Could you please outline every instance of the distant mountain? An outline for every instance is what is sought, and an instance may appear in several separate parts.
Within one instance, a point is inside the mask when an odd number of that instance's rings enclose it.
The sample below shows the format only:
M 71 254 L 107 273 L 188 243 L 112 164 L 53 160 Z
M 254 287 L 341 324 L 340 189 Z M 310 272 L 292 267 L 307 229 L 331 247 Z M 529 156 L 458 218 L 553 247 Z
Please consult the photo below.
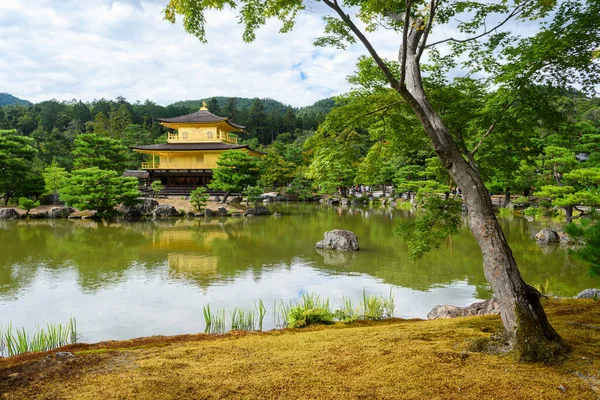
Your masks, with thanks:
M 10 94 L 6 93 L 0 93 L 0 107 L 2 106 L 15 104 L 20 105 L 28 105 L 32 104 L 29 101 L 20 99 Z
M 295 111 L 297 116 L 304 116 L 310 113 L 326 115 L 335 106 L 335 102 L 333 98 L 328 98 L 317 101 L 312 105 L 299 108 L 292 107 L 274 99 L 266 98 L 261 100 L 267 113 L 275 111 L 284 114 L 289 106 Z M 179 101 L 172 104 L 169 106 L 176 107 L 184 107 L 194 109 L 199 109 L 202 105 L 203 101 L 209 102 L 213 97 L 205 99 Z M 234 97 L 236 104 L 238 110 L 242 112 L 250 110 L 254 101 L 253 98 Z M 217 100 L 221 109 L 225 108 L 230 97 L 216 96 L 214 98 Z

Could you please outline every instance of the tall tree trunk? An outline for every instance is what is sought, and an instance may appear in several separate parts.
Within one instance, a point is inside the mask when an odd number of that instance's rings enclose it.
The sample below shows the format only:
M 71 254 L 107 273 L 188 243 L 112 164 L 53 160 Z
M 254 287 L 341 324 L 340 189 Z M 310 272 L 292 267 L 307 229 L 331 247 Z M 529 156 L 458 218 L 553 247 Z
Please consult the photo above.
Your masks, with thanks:
M 511 250 L 494 213 L 491 199 L 475 166 L 467 162 L 439 115 L 434 111 L 425 94 L 421 76 L 416 44 L 419 36 L 414 40 L 413 34 L 419 35 L 418 31 L 412 31 L 408 39 L 408 47 L 406 65 L 406 86 L 397 87 L 398 91 L 409 104 L 420 120 L 437 154 L 451 177 L 461 190 L 468 209 L 468 217 L 470 228 L 482 251 L 485 276 L 498 299 L 501 316 L 508 340 L 518 358 L 525 360 L 550 360 L 567 351 L 569 347 L 548 322 L 539 300 L 540 294 L 533 288 L 525 283 L 521 277 Z

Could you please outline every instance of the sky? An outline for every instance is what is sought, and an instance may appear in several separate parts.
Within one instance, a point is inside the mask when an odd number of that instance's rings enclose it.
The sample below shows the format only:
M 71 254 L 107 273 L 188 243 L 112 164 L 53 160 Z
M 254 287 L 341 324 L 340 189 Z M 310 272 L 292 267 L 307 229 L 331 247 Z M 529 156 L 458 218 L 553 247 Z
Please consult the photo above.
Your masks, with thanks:
M 76 99 L 86 101 L 102 98 L 113 99 L 120 95 L 133 102 L 148 99 L 162 105 L 182 100 L 205 98 L 215 96 L 272 98 L 297 107 L 309 105 L 320 99 L 343 93 L 350 89 L 345 77 L 353 73 L 358 56 L 367 52 L 356 44 L 345 50 L 313 47 L 314 40 L 321 35 L 324 25 L 321 14 L 316 9 L 303 13 L 292 33 L 279 34 L 279 22 L 272 21 L 259 30 L 256 41 L 247 45 L 242 39 L 242 30 L 233 11 L 211 12 L 208 16 L 208 43 L 204 44 L 183 30 L 181 24 L 173 25 L 163 19 L 162 11 L 169 0 L 0 0 L 0 91 L 34 102 L 55 99 L 60 101 Z M 394 32 L 384 31 L 375 34 L 372 39 L 383 56 L 395 58 L 400 40 Z

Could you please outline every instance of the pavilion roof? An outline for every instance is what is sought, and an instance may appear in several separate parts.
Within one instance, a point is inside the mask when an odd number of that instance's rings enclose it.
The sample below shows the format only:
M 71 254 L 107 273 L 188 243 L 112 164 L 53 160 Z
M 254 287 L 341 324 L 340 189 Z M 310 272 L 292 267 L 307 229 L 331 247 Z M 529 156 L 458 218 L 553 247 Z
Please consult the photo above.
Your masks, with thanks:
M 158 118 L 159 122 L 170 123 L 197 123 L 201 124 L 214 123 L 218 123 L 223 122 L 239 130 L 243 130 L 245 127 L 232 122 L 226 117 L 217 116 L 213 114 L 203 107 L 200 110 L 193 113 L 180 116 L 172 118 Z
M 255 150 L 249 149 L 248 145 L 236 144 L 231 144 L 219 142 L 197 142 L 195 143 L 170 143 L 134 146 L 130 146 L 133 150 L 156 151 L 186 151 L 209 150 L 230 150 L 247 148 L 252 151 L 258 153 L 262 153 Z

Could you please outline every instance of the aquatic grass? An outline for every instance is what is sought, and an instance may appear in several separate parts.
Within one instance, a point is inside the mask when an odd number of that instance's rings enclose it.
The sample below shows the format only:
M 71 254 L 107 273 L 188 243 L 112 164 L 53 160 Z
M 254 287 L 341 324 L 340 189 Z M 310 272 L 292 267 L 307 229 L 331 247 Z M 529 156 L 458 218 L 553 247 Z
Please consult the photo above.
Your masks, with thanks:
M 531 285 L 539 292 L 540 292 L 541 296 L 547 297 L 547 296 L 551 295 L 551 293 L 550 289 L 552 285 L 552 283 L 550 279 L 546 279 L 544 283 L 535 282 Z
M 358 312 L 358 308 L 355 309 L 353 303 L 352 299 L 346 296 L 342 296 L 340 308 L 334 311 L 334 315 L 337 320 L 341 322 L 347 323 L 356 321 L 359 317 Z
M 77 326 L 75 318 L 71 317 L 68 324 L 60 324 L 48 323 L 45 328 L 39 328 L 31 335 L 23 328 L 14 329 L 10 321 L 6 328 L 0 327 L 0 355 L 5 356 L 13 356 L 29 352 L 35 352 L 46 351 L 67 345 L 76 343 L 78 338 L 77 331 Z
M 363 294 L 360 306 L 360 310 L 361 314 L 360 319 L 369 320 L 378 320 L 392 317 L 395 309 L 394 300 L 391 290 L 389 297 L 387 299 L 382 296 L 367 295 L 366 290 L 363 289 Z
M 263 301 L 259 299 L 250 308 L 235 307 L 231 313 L 227 313 L 225 309 L 221 309 L 215 312 L 212 311 L 209 304 L 203 307 L 203 312 L 206 326 L 205 333 L 223 333 L 229 330 L 262 330 L 266 311 Z M 229 325 L 225 324 L 228 320 Z
M 501 217 L 512 217 L 514 214 L 514 208 L 510 207 L 502 207 L 498 209 L 498 215 Z
M 210 304 L 203 307 L 203 311 L 205 322 L 205 333 L 225 333 L 225 310 L 219 310 L 214 313 L 211 311 Z
M 329 298 L 322 299 L 317 293 L 304 293 L 301 299 L 295 303 L 290 303 L 290 308 L 287 314 L 286 323 L 287 321 L 287 327 L 292 328 L 302 327 L 317 323 L 326 324 L 334 322 L 334 313 L 330 311 Z

